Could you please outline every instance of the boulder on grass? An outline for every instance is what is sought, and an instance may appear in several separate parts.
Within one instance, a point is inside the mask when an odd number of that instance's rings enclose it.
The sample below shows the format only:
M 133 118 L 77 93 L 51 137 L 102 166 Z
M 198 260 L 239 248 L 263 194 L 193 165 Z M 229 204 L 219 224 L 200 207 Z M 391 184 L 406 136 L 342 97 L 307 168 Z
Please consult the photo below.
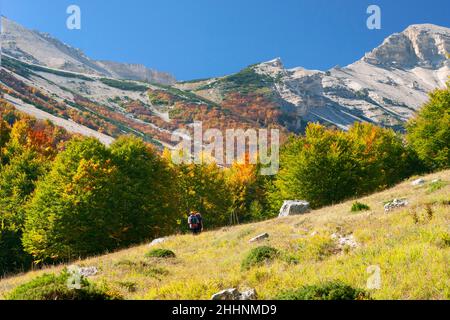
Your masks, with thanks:
M 149 245 L 150 246 L 152 246 L 164 243 L 168 238 L 166 237 L 162 237 L 164 238 L 158 238 L 153 240 Z
M 420 186 L 425 184 L 425 180 L 422 178 L 418 178 L 420 179 L 415 180 L 410 184 L 413 186 Z
M 234 288 L 230 288 L 219 292 L 215 294 L 211 297 L 211 300 L 255 300 L 257 299 L 257 295 L 255 289 L 248 290 L 241 293 L 238 289 Z
M 306 201 L 300 200 L 286 200 L 288 201 L 284 201 L 279 213 L 279 217 L 284 217 L 294 215 L 304 214 L 310 212 L 311 208 L 310 207 L 310 203 Z
M 407 206 L 408 205 L 408 201 L 405 199 L 395 199 L 390 202 L 386 203 L 384 207 L 385 213 L 387 213 L 395 209 Z
M 249 240 L 250 243 L 256 242 L 269 238 L 269 234 L 268 233 L 265 233 L 261 234 Z

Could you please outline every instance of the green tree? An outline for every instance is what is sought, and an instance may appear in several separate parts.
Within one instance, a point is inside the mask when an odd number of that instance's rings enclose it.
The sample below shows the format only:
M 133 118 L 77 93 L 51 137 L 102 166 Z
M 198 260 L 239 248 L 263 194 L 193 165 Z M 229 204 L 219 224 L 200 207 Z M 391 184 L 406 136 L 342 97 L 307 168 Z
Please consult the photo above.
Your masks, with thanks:
M 30 256 L 24 252 L 21 241 L 25 217 L 25 205 L 35 188 L 36 181 L 46 172 L 47 167 L 47 163 L 33 151 L 25 150 L 23 153 L 15 155 L 8 164 L 4 166 L 0 172 L 0 273 L 5 273 L 28 268 L 31 262 Z
M 309 201 L 313 207 L 319 207 L 335 203 L 356 195 L 361 195 L 388 187 L 407 177 L 417 169 L 417 162 L 413 154 L 404 144 L 401 136 L 389 129 L 382 128 L 366 123 L 355 123 L 348 132 L 327 129 L 319 124 L 309 124 L 303 137 L 294 137 L 281 149 L 281 168 L 276 180 L 269 188 L 269 199 L 273 212 L 278 211 L 284 200 L 304 199 Z
M 391 129 L 382 128 L 368 123 L 355 123 L 350 129 L 346 135 L 352 145 L 352 152 L 357 164 L 355 171 L 357 178 L 357 186 L 356 195 L 362 195 L 391 186 L 405 178 L 411 174 L 416 170 L 420 170 L 420 166 L 413 152 L 406 147 L 400 134 L 396 133 Z
M 423 106 L 415 117 L 408 122 L 407 127 L 407 140 L 412 147 L 417 153 L 420 159 L 424 162 L 428 169 L 433 170 L 444 169 L 450 167 L 450 83 L 447 83 L 446 89 L 437 89 L 429 94 L 429 101 Z
M 117 247 L 118 240 L 113 237 L 121 222 L 112 206 L 113 185 L 117 182 L 117 168 L 112 164 L 108 150 L 97 139 L 74 139 L 67 144 L 67 149 L 56 157 L 51 171 L 43 180 L 38 183 L 34 196 L 31 200 L 26 215 L 23 243 L 25 250 L 33 256 L 38 262 L 48 259 L 60 260 L 84 256 Z
M 9 140 L 11 128 L 10 127 L 6 121 L 4 121 L 2 116 L 0 113 L 0 167 L 4 162 L 3 153 L 3 149 Z
M 123 245 L 134 243 L 169 233 L 177 227 L 177 221 L 179 217 L 175 178 L 175 174 L 153 148 L 146 144 L 140 139 L 132 137 L 122 137 L 112 144 L 111 149 L 114 164 L 118 167 L 118 181 L 115 186 L 113 203 L 116 213 L 120 215 L 121 226 L 119 232 L 115 237 L 119 239 Z
M 272 193 L 269 197 L 274 211 L 279 210 L 284 199 L 305 199 L 310 201 L 312 207 L 319 207 L 337 202 L 355 193 L 357 178 L 355 174 L 356 162 L 352 154 L 352 147 L 344 132 L 333 130 L 329 130 L 319 124 L 308 124 L 304 137 L 293 138 L 283 147 L 280 157 L 280 171 L 272 189 Z
M 37 261 L 48 260 L 64 260 L 98 253 L 136 243 L 159 235 L 166 234 L 175 228 L 178 215 L 177 201 L 173 201 L 176 193 L 174 175 L 163 159 L 150 147 L 138 138 L 122 137 L 112 144 L 111 148 L 107 148 L 95 139 L 75 139 L 68 144 L 66 149 L 57 156 L 50 172 L 38 185 L 35 193 L 28 207 L 23 242 L 26 251 L 33 255 Z

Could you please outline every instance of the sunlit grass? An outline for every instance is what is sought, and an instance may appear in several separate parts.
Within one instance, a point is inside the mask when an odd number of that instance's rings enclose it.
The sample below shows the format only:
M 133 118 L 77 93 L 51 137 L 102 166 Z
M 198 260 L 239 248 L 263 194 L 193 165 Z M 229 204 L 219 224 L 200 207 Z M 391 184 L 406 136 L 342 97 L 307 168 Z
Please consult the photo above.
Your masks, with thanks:
M 340 281 L 353 287 L 365 289 L 369 274 L 366 269 L 372 265 L 379 266 L 381 273 L 381 288 L 368 290 L 373 299 L 450 299 L 450 204 L 449 170 L 425 177 L 427 183 L 419 188 L 411 186 L 411 181 L 407 181 L 391 189 L 358 200 L 370 207 L 370 211 L 350 212 L 354 199 L 337 205 L 314 211 L 310 214 L 221 229 L 204 233 L 198 236 L 184 235 L 171 237 L 167 242 L 153 247 L 144 245 L 78 262 L 78 265 L 99 267 L 100 273 L 90 280 L 95 283 L 108 285 L 111 290 L 129 299 L 210 299 L 211 295 L 225 288 L 234 287 L 242 289 L 255 288 L 260 299 L 272 299 L 283 291 L 328 281 Z M 241 269 L 242 262 L 252 249 L 260 246 L 269 246 L 278 249 L 281 255 L 271 261 L 245 269 Z M 17 286 L 45 272 L 59 272 L 63 266 L 32 272 L 0 281 L 0 297 Z M 352 234 L 360 246 L 356 248 L 340 249 L 330 237 L 334 232 L 343 235 Z M 384 214 L 383 203 L 394 198 L 408 198 L 409 206 Z M 145 257 L 150 250 L 159 248 L 173 251 L 176 256 L 169 259 Z M 271 237 L 258 243 L 248 243 L 250 238 L 267 231 Z M 437 189 L 429 181 L 439 178 L 443 181 Z

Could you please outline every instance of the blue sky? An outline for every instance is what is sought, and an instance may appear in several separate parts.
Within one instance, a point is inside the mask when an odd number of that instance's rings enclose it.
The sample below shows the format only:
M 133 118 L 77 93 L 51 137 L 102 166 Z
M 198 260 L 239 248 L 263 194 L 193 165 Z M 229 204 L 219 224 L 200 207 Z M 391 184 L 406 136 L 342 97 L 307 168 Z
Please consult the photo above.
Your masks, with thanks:
M 111 60 L 121 62 L 142 63 L 149 67 L 172 73 L 180 80 L 184 80 L 224 75 L 235 72 L 250 64 L 281 57 L 287 67 L 302 66 L 306 68 L 325 70 L 337 65 L 346 65 L 360 59 L 365 53 L 381 43 L 383 39 L 392 33 L 401 31 L 411 24 L 420 23 L 433 23 L 450 28 L 450 1 L 446 0 L 369 0 L 165 0 L 1 0 L 2 14 L 30 28 L 49 33 L 61 40 L 82 50 L 93 59 Z M 79 5 L 82 13 L 82 30 L 68 30 L 66 26 L 66 8 L 72 4 Z M 379 5 L 382 12 L 382 30 L 369 30 L 366 26 L 366 9 L 371 4 Z

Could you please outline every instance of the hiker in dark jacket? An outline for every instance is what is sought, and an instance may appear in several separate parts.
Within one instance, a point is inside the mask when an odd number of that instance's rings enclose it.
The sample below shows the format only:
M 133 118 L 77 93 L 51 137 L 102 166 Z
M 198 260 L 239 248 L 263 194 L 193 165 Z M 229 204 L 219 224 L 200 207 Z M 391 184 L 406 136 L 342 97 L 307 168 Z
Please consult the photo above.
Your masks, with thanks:
M 200 234 L 203 228 L 202 217 L 200 213 L 196 212 L 191 212 L 188 218 L 188 223 L 190 231 L 194 234 Z

